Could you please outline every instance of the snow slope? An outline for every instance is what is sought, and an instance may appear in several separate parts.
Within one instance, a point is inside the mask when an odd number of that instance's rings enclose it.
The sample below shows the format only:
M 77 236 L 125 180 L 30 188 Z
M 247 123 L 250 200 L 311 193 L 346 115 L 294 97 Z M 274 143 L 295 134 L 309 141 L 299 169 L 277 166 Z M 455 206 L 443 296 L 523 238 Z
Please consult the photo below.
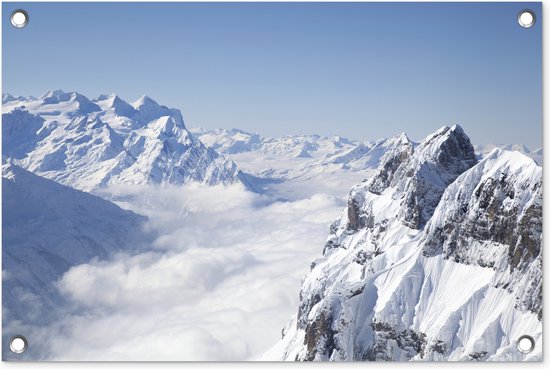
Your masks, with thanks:
M 520 153 L 496 149 L 478 163 L 472 145 L 460 127 L 443 128 L 417 145 L 400 136 L 401 146 L 385 154 L 376 175 L 352 188 L 346 209 L 332 226 L 322 256 L 314 261 L 302 284 L 298 313 L 283 330 L 284 338 L 263 357 L 269 360 L 518 360 L 542 360 L 541 290 L 542 190 L 542 169 L 531 159 Z M 536 340 L 536 348 L 531 354 L 522 354 L 516 348 L 515 340 L 524 334 L 530 334 Z
M 37 176 L 15 165 L 4 164 L 2 168 L 2 195 L 3 211 L 2 224 L 3 266 L 3 334 L 5 338 L 15 334 L 24 334 L 30 340 L 33 336 L 33 331 L 27 331 L 26 326 L 36 324 L 46 324 L 61 313 L 62 301 L 54 282 L 72 266 L 89 261 L 94 258 L 105 259 L 117 252 L 125 251 L 130 252 L 139 250 L 151 240 L 153 236 L 144 229 L 146 218 L 120 208 L 114 204 L 89 194 L 59 184 L 47 179 Z M 4 355 L 10 355 L 9 350 L 3 350 Z
M 234 162 L 221 156 L 212 149 L 206 147 L 187 130 L 180 112 L 160 105 L 149 97 L 144 96 L 132 104 L 127 103 L 115 95 L 102 96 L 92 101 L 77 92 L 66 93 L 58 90 L 47 93 L 38 98 L 15 98 L 8 95 L 3 95 L 3 158 L 39 175 L 76 188 L 89 191 L 112 183 L 151 184 L 198 182 L 209 184 L 229 184 L 247 181 Z

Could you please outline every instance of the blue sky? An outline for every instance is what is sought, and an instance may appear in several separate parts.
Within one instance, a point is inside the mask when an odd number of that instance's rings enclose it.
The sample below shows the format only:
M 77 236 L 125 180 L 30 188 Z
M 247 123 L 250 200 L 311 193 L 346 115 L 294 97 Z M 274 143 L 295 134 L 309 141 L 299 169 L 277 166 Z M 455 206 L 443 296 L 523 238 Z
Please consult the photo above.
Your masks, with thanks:
M 103 93 L 115 92 L 129 102 L 145 93 L 163 104 L 181 109 L 188 126 L 239 128 L 271 136 L 300 133 L 338 134 L 352 138 L 368 140 L 391 136 L 404 130 L 412 139 L 420 139 L 443 125 L 461 124 L 475 143 L 524 143 L 533 149 L 542 145 L 542 78 L 541 3 L 384 3 L 325 3 L 321 4 L 287 3 L 256 4 L 184 3 L 3 3 L 3 91 L 18 95 L 39 95 L 50 89 L 76 90 L 91 98 Z M 29 11 L 31 23 L 23 30 L 10 26 L 9 13 L 19 6 Z M 530 30 L 522 29 L 515 19 L 522 8 L 534 9 L 538 23 Z

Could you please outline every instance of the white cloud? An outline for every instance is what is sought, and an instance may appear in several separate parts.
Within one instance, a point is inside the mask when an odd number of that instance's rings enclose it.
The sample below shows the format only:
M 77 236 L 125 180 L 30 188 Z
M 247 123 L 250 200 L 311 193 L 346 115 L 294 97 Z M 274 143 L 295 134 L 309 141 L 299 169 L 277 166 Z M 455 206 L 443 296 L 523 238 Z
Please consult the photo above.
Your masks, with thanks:
M 275 202 L 268 197 L 250 193 L 237 186 L 224 188 L 189 185 L 184 187 L 113 187 L 104 196 L 113 195 L 121 206 L 149 216 L 150 226 L 160 234 L 150 249 L 136 255 L 117 255 L 107 262 L 96 260 L 70 269 L 58 283 L 59 290 L 74 303 L 74 310 L 61 321 L 39 333 L 48 337 L 43 348 L 54 360 L 241 360 L 258 358 L 281 337 L 281 329 L 297 308 L 300 283 L 312 260 L 320 255 L 330 224 L 339 214 L 344 204 L 344 198 L 321 192 L 292 202 Z

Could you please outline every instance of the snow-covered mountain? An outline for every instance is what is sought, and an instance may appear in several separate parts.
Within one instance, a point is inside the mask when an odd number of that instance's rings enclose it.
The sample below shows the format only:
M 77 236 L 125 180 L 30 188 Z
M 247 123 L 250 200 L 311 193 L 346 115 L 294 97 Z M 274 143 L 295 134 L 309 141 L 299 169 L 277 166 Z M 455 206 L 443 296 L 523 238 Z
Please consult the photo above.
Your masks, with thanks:
M 494 150 L 479 162 L 469 139 L 458 125 L 441 129 L 416 145 L 403 135 L 393 138 L 401 144 L 386 152 L 375 175 L 351 189 L 347 207 L 332 226 L 321 257 L 315 260 L 302 284 L 298 312 L 283 330 L 283 339 L 265 355 L 265 359 L 282 360 L 542 360 L 541 290 L 542 276 L 541 250 L 542 234 L 542 168 L 532 159 L 516 151 Z M 517 350 L 515 341 L 524 334 L 532 335 L 536 343 L 534 351 L 526 355 Z
M 363 143 L 338 136 L 322 137 L 318 135 L 293 135 L 276 138 L 267 138 L 254 133 L 250 133 L 237 129 L 218 129 L 210 131 L 199 128 L 190 130 L 206 145 L 237 162 L 244 171 L 258 177 L 262 178 L 287 181 L 298 179 L 305 180 L 331 174 L 346 172 L 360 172 L 364 174 L 379 164 L 379 160 L 386 151 L 394 146 L 396 142 L 384 139 L 374 142 Z
M 539 165 L 543 164 L 543 147 L 533 150 L 522 144 L 484 144 L 482 145 L 475 145 L 475 150 L 477 155 L 481 158 L 485 157 L 488 155 L 496 148 L 509 151 L 517 151 L 531 158 L 536 161 Z
M 144 229 L 146 218 L 120 208 L 113 203 L 35 175 L 15 165 L 4 164 L 2 170 L 2 193 L 3 215 L 2 219 L 3 277 L 3 334 L 5 339 L 14 334 L 24 334 L 30 340 L 33 336 L 33 331 L 27 331 L 27 326 L 46 324 L 62 311 L 61 297 L 54 283 L 66 271 L 72 266 L 89 261 L 94 258 L 102 259 L 107 258 L 117 252 L 139 250 L 155 236 Z M 11 355 L 7 350 L 3 355 Z
M 145 95 L 131 105 L 115 95 L 101 96 L 93 101 L 76 92 L 67 93 L 57 90 L 45 94 L 37 98 L 14 97 L 10 95 L 3 95 L 2 131 L 3 135 L 3 158 L 39 175 L 79 189 L 88 190 L 114 183 L 142 184 L 147 183 L 159 184 L 164 183 L 179 184 L 192 181 L 210 184 L 246 182 L 245 176 L 241 173 L 234 162 L 220 155 L 214 150 L 206 147 L 187 130 L 180 111 L 162 106 Z

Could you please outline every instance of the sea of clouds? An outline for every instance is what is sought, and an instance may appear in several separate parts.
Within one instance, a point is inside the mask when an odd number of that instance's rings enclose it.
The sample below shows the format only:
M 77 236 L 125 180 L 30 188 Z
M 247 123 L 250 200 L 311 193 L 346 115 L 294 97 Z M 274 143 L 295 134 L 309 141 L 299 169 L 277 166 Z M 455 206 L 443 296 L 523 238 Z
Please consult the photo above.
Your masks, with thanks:
M 289 200 L 250 192 L 237 185 L 228 187 L 218 186 L 211 187 L 195 184 L 177 187 L 125 186 L 112 187 L 102 192 L 102 197 L 111 199 L 124 208 L 149 217 L 148 226 L 158 235 L 150 247 L 136 254 L 118 254 L 107 260 L 95 260 L 72 268 L 57 282 L 57 286 L 70 303 L 72 309 L 61 320 L 35 332 L 48 359 L 60 360 L 256 360 L 281 338 L 281 330 L 297 309 L 301 279 L 308 271 L 312 261 L 320 256 L 330 225 L 340 214 L 344 206 L 348 189 L 354 178 L 326 186 L 307 184 Z M 289 192 L 292 186 L 287 183 L 282 191 Z

